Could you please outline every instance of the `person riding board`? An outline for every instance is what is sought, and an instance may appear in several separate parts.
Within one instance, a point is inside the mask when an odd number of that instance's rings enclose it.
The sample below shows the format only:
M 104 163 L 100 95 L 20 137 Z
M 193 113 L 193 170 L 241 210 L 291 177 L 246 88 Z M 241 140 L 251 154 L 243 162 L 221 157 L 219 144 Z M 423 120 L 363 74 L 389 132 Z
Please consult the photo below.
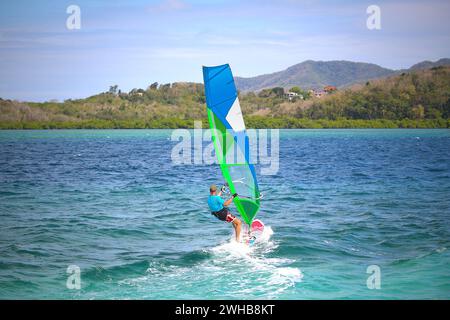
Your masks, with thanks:
M 231 222 L 235 230 L 236 241 L 240 242 L 241 222 L 236 216 L 232 215 L 227 207 L 230 205 L 234 198 L 238 196 L 235 192 L 229 199 L 225 201 L 221 198 L 222 190 L 217 193 L 217 187 L 214 185 L 210 185 L 210 194 L 208 198 L 208 205 L 210 209 L 212 214 L 220 220 L 229 223 Z

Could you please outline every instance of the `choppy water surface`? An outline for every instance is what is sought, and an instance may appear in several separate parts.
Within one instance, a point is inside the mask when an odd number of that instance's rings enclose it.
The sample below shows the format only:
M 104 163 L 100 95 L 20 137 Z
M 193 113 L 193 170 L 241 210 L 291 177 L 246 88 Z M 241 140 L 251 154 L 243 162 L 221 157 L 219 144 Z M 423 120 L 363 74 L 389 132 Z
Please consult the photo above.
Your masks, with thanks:
M 356 299 L 411 299 L 450 299 L 450 293 L 450 130 L 282 130 L 280 136 L 280 169 L 276 176 L 260 176 L 260 187 L 265 195 L 259 217 L 268 225 L 266 239 L 250 250 L 231 242 L 231 227 L 218 221 L 208 213 L 206 202 L 209 184 L 223 182 L 217 165 L 173 166 L 170 157 L 175 142 L 170 141 L 171 130 L 64 130 L 60 131 L 0 131 L 0 298 L 125 299 L 251 299 Z M 82 290 L 66 289 L 66 269 L 71 264 L 81 268 Z M 366 285 L 368 265 L 378 265 L 381 271 L 381 290 L 369 290 Z

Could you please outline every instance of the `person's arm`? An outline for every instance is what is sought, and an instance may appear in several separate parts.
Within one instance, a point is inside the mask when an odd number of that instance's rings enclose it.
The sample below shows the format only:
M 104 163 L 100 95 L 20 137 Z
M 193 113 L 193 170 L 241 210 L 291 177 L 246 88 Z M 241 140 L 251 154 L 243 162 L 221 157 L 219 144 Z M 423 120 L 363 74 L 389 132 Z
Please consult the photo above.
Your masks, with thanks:
M 222 196 L 222 195 L 225 190 L 225 186 L 222 186 L 222 187 L 219 192 L 218 195 L 218 196 Z
M 232 195 L 232 197 L 227 200 L 223 203 L 223 206 L 227 206 L 230 205 L 233 200 L 237 195 L 237 193 L 236 193 Z

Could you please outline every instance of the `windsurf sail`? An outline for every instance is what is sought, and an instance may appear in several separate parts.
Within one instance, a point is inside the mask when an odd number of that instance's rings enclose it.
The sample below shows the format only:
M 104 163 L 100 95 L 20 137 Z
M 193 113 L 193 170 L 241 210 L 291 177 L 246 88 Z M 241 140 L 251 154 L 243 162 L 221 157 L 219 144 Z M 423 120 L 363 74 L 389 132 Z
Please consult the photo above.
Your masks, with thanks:
M 260 207 L 260 202 L 261 196 L 259 190 L 254 166 L 250 161 L 249 139 L 246 130 L 232 73 L 229 64 L 210 67 L 203 67 L 203 74 L 208 118 L 211 130 L 211 134 L 216 154 L 218 158 L 221 170 L 225 180 L 230 190 L 231 194 L 237 193 L 239 196 L 234 199 L 234 204 L 245 222 L 250 226 Z

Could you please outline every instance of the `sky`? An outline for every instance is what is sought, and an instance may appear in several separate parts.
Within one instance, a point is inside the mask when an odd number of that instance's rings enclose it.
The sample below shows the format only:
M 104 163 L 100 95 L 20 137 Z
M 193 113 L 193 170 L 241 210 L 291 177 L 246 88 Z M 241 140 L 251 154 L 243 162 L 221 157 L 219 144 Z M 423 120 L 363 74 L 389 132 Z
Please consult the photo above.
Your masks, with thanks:
M 27 101 L 43 101 L 85 97 L 108 90 L 109 86 L 117 84 L 124 92 L 136 88 L 145 88 L 153 82 L 166 83 L 180 81 L 202 82 L 202 65 L 214 65 L 230 63 L 235 76 L 249 77 L 279 71 L 306 60 L 345 60 L 374 63 L 392 69 L 407 68 L 420 61 L 450 57 L 450 1 L 446 0 L 372 0 L 368 1 L 326 0 L 279 0 L 275 1 L 255 0 L 157 0 L 153 1 L 133 0 L 70 0 L 0 1 L 0 98 Z M 371 4 L 380 7 L 381 29 L 369 30 L 366 24 L 369 15 L 366 11 Z M 66 11 L 71 4 L 80 7 L 80 29 L 70 29 L 65 25 L 71 14 Z

